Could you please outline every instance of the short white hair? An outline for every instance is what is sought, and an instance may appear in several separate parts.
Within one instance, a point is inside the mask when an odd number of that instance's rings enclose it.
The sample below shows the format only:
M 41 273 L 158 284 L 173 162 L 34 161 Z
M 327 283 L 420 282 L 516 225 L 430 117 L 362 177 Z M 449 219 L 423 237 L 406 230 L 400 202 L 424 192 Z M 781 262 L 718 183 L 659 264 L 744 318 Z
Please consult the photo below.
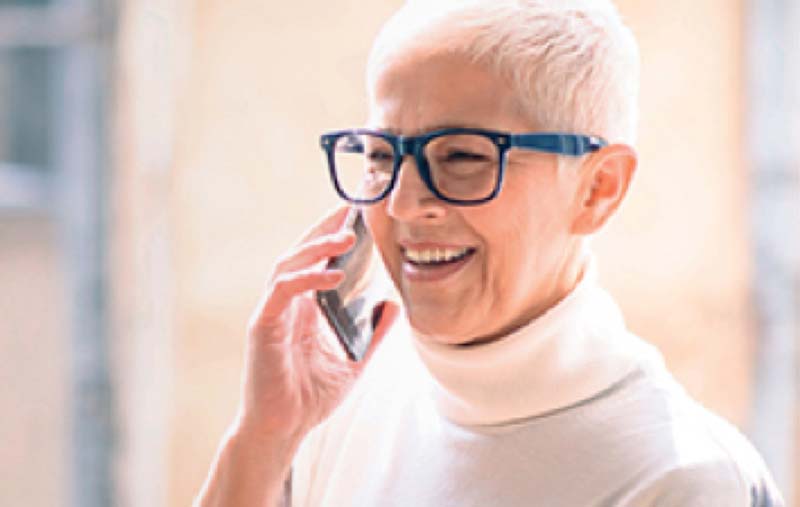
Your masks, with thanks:
M 616 8 L 610 0 L 409 0 L 382 28 L 373 46 L 367 68 L 368 88 L 371 92 L 379 70 L 396 55 L 417 51 L 430 55 L 446 53 L 462 54 L 478 63 L 485 64 L 511 83 L 522 110 L 538 128 L 554 131 L 571 132 L 601 136 L 612 142 L 634 144 L 638 117 L 639 51 L 632 33 L 624 24 Z

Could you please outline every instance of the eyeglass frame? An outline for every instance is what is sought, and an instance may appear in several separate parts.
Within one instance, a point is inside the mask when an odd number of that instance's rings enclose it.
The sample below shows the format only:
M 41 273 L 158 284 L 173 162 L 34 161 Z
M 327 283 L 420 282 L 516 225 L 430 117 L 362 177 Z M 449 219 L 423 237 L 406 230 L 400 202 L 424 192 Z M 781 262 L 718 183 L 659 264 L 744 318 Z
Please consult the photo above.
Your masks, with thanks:
M 428 189 L 439 199 L 450 204 L 462 206 L 471 206 L 483 204 L 497 197 L 502 187 L 506 164 L 506 153 L 513 148 L 577 157 L 597 151 L 608 145 L 608 141 L 600 137 L 579 134 L 555 132 L 539 132 L 518 134 L 478 128 L 455 127 L 436 130 L 416 136 L 408 136 L 396 135 L 380 130 L 364 128 L 337 130 L 320 135 L 320 144 L 327 157 L 329 173 L 336 192 L 345 201 L 358 205 L 368 205 L 377 203 L 386 198 L 394 189 L 403 160 L 407 154 L 413 156 L 416 163 L 417 172 Z M 499 168 L 494 188 L 489 196 L 478 199 L 456 199 L 445 196 L 435 186 L 428 161 L 424 151 L 428 143 L 440 136 L 453 135 L 480 135 L 492 141 L 498 149 Z M 392 146 L 394 155 L 391 179 L 388 183 L 385 190 L 376 197 L 368 199 L 352 198 L 342 189 L 337 177 L 335 162 L 335 148 L 337 140 L 348 135 L 369 135 L 381 138 Z

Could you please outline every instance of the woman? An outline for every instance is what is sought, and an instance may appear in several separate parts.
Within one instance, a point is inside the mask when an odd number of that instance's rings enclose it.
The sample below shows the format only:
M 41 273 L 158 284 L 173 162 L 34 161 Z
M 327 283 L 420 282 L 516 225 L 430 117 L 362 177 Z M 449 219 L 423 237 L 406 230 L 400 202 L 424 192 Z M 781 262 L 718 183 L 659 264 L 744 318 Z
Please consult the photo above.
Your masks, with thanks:
M 363 205 L 364 218 L 403 304 L 385 303 L 366 360 L 351 363 L 337 349 L 310 293 L 338 286 L 344 273 L 322 269 L 325 260 L 346 252 L 355 242 L 342 228 L 346 207 L 325 218 L 277 265 L 269 287 L 250 324 L 243 398 L 238 416 L 224 440 L 197 505 L 359 505 L 726 506 L 783 505 L 758 453 L 735 429 L 691 400 L 673 380 L 656 350 L 628 332 L 613 300 L 597 284 L 587 240 L 609 220 L 624 198 L 637 164 L 634 145 L 638 56 L 635 42 L 610 3 L 560 0 L 496 1 L 410 2 L 387 23 L 375 43 L 368 67 L 369 129 L 327 135 L 333 174 L 341 178 L 338 145 L 360 146 L 349 151 L 364 155 L 364 183 L 342 196 Z

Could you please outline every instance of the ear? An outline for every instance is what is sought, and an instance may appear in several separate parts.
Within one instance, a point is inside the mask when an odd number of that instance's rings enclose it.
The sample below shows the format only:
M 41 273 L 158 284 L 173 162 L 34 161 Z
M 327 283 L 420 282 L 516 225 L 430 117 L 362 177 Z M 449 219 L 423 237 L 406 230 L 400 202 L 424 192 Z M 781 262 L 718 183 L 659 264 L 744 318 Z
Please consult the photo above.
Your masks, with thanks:
M 603 148 L 593 154 L 585 161 L 581 170 L 581 181 L 575 197 L 572 230 L 573 234 L 589 235 L 598 232 L 616 211 L 626 195 L 638 163 L 638 156 L 632 147 L 622 144 L 614 144 Z

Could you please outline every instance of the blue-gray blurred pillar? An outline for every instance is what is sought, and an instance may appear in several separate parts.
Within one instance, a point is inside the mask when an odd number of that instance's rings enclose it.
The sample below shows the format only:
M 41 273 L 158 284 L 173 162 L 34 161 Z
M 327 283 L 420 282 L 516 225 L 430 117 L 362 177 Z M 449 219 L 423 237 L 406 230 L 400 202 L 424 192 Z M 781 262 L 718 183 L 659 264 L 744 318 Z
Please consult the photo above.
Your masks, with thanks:
M 106 259 L 108 205 L 105 201 L 110 173 L 108 163 L 110 75 L 115 27 L 114 0 L 18 0 L 0 3 L 0 51 L 33 48 L 47 49 L 53 113 L 44 120 L 52 135 L 51 153 L 52 167 L 40 168 L 39 173 L 0 164 L 0 177 L 18 184 L 0 195 L 0 206 L 17 205 L 24 213 L 36 210 L 56 212 L 63 270 L 66 274 L 70 326 L 63 335 L 70 340 L 70 419 L 65 430 L 69 443 L 68 462 L 70 499 L 63 503 L 77 507 L 108 507 L 117 504 L 115 481 L 115 431 L 113 386 L 109 363 L 110 338 L 108 322 Z M 37 139 L 28 140 L 44 150 L 48 149 L 46 132 L 40 132 Z
M 113 48 L 113 18 L 106 15 L 112 3 L 106 0 L 58 0 L 52 2 L 52 8 L 64 13 L 79 29 L 58 45 L 53 86 L 55 113 L 54 158 L 60 229 L 70 298 L 71 379 L 69 488 L 71 497 L 68 504 L 74 507 L 109 507 L 117 505 L 115 487 L 115 432 L 113 384 L 109 364 L 111 341 L 108 319 L 108 302 L 107 249 L 109 205 L 106 201 L 110 175 L 108 150 L 109 134 L 108 102 L 111 88 L 109 55 Z
M 800 337 L 800 156 L 800 3 L 796 0 L 748 0 L 746 22 L 748 91 L 747 146 L 751 171 L 752 235 L 754 247 L 753 295 L 756 312 L 758 334 L 755 395 L 750 429 L 751 437 L 765 458 L 787 500 L 787 505 L 794 505 L 798 442 L 798 407 L 800 403 L 798 356 Z

